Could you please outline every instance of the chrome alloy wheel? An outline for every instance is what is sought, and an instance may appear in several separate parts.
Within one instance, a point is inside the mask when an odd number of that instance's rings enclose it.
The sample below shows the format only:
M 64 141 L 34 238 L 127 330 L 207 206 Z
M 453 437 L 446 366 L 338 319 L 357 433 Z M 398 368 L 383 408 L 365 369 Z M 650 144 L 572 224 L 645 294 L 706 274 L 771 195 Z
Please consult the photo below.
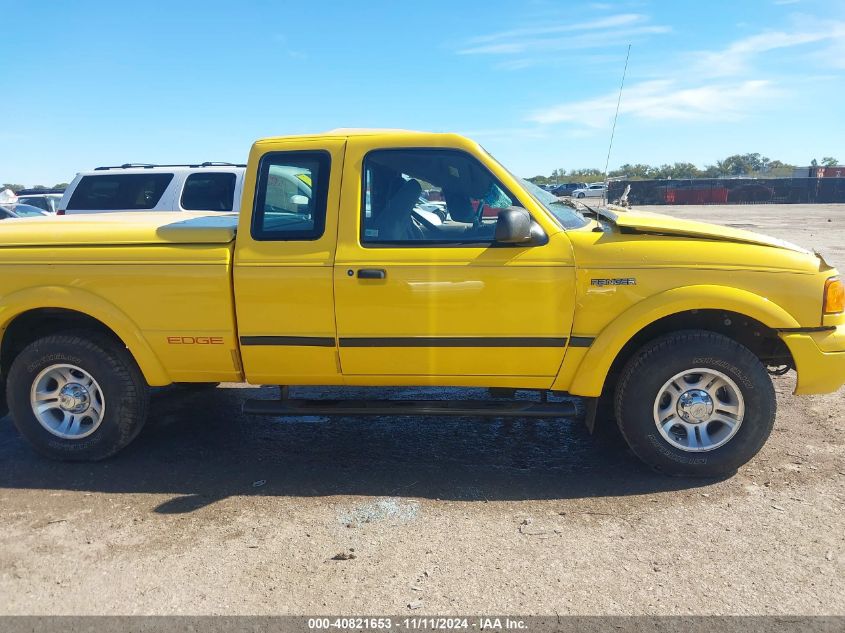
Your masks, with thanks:
M 654 421 L 662 437 L 674 447 L 687 452 L 703 452 L 713 450 L 725 444 L 734 437 L 741 425 L 745 412 L 744 399 L 740 390 L 733 380 L 721 372 L 706 368 L 695 368 L 678 373 L 666 382 L 659 391 L 654 404 Z
M 90 436 L 102 423 L 105 411 L 105 402 L 101 388 L 90 374 L 78 367 L 67 364 L 58 364 L 48 367 L 40 372 L 33 382 L 30 399 L 33 413 L 41 425 L 50 433 L 60 438 L 75 440 Z

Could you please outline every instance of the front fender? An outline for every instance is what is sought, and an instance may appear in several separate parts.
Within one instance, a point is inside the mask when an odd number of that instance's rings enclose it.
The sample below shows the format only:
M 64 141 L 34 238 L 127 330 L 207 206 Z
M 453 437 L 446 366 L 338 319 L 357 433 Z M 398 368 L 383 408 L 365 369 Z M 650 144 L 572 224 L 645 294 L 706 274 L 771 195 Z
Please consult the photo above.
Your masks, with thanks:
M 28 288 L 3 296 L 0 305 L 0 342 L 5 331 L 14 318 L 31 310 L 55 308 L 75 311 L 95 319 L 114 332 L 123 342 L 138 364 L 148 384 L 158 386 L 170 384 L 172 380 L 158 358 L 149 345 L 137 325 L 119 308 L 101 297 L 86 290 L 64 286 L 44 286 Z
M 601 331 L 575 368 L 560 374 L 551 388 L 580 396 L 597 397 L 601 394 L 607 375 L 613 362 L 626 343 L 645 327 L 662 318 L 687 311 L 709 309 L 730 311 L 745 315 L 773 328 L 789 328 L 800 327 L 796 319 L 782 308 L 764 297 L 747 291 L 725 286 L 707 285 L 696 285 L 667 290 L 644 299 L 627 309 Z M 568 366 L 565 359 L 562 367 Z

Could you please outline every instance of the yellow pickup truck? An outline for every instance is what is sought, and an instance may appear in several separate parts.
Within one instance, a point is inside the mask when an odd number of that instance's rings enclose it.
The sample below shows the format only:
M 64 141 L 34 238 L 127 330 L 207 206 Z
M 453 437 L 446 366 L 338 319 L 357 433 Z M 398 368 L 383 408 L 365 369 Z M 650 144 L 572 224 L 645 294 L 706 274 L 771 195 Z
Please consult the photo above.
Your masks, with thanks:
M 837 272 L 820 257 L 797 246 L 749 232 L 617 208 L 571 207 L 510 173 L 479 145 L 458 135 L 381 130 L 339 130 L 323 134 L 262 139 L 251 147 L 240 214 L 144 212 L 9 220 L 0 224 L 0 387 L 17 428 L 40 452 L 57 459 L 90 460 L 108 457 L 127 445 L 144 426 L 150 387 L 179 383 L 247 382 L 282 386 L 280 399 L 247 401 L 244 410 L 257 414 L 391 414 L 571 417 L 570 401 L 547 397 L 550 391 L 585 397 L 590 427 L 614 417 L 635 455 L 667 474 L 713 476 L 732 472 L 759 451 L 775 423 L 776 397 L 769 374 L 797 370 L 796 394 L 830 393 L 845 383 L 845 293 Z M 286 397 L 290 385 L 478 387 L 492 388 L 500 398 L 474 401 L 306 401 Z M 540 398 L 507 398 L 516 390 L 535 390 Z

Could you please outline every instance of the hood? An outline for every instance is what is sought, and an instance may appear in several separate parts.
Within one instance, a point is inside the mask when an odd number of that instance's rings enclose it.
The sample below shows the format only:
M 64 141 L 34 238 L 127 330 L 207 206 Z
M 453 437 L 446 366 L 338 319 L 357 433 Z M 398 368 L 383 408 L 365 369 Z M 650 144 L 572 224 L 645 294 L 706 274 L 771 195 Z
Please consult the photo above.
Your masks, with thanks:
M 786 241 L 745 230 L 677 218 L 662 214 L 633 210 L 629 210 L 618 207 L 611 207 L 602 211 L 602 215 L 606 216 L 624 232 L 660 235 L 669 235 L 692 238 L 759 245 L 784 249 L 807 254 L 812 254 L 808 250 Z

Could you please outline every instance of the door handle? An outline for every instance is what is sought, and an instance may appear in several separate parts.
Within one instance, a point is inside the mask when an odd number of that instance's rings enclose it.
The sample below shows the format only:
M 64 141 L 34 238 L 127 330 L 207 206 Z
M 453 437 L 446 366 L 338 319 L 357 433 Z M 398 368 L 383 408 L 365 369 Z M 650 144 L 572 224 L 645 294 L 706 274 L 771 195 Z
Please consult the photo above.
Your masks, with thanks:
M 359 269 L 357 272 L 357 277 L 360 279 L 386 279 L 386 271 L 383 269 Z

